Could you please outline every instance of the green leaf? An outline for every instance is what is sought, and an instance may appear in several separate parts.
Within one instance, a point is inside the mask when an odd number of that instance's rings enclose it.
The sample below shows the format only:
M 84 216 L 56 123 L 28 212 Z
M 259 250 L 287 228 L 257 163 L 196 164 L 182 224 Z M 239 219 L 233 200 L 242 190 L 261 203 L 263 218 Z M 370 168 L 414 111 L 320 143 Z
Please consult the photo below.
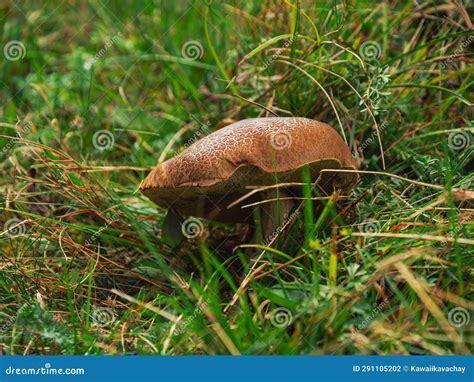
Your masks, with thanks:
M 296 294 L 292 295 L 288 293 L 290 291 L 284 291 L 280 288 L 272 289 L 268 289 L 266 288 L 261 291 L 263 296 L 267 298 L 277 305 L 286 307 L 293 310 L 297 308 L 301 296 Z
M 83 182 L 77 174 L 73 172 L 69 172 L 68 175 L 72 183 L 77 186 L 84 186 L 84 184 Z

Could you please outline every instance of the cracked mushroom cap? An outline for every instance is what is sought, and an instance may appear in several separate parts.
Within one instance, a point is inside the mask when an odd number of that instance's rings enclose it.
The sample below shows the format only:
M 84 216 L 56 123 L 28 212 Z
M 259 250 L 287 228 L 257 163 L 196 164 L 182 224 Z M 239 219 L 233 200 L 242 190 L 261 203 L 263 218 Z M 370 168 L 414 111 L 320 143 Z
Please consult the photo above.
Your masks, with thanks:
M 356 169 L 355 163 L 347 144 L 331 126 L 317 121 L 305 118 L 275 118 L 247 119 L 231 124 L 197 141 L 178 155 L 160 164 L 152 170 L 140 186 L 141 192 L 161 207 L 173 210 L 183 216 L 195 216 L 225 222 L 247 222 L 252 214 L 251 209 L 237 205 L 228 210 L 227 206 L 250 191 L 249 186 L 266 186 L 278 183 L 301 182 L 301 171 L 304 165 L 309 165 L 312 178 L 323 192 L 330 193 L 335 189 L 348 190 L 358 179 L 357 173 L 331 172 L 320 173 L 320 169 Z M 244 204 L 250 203 L 259 197 L 257 192 L 253 199 L 246 199 Z M 299 190 L 293 190 L 293 194 L 299 194 Z

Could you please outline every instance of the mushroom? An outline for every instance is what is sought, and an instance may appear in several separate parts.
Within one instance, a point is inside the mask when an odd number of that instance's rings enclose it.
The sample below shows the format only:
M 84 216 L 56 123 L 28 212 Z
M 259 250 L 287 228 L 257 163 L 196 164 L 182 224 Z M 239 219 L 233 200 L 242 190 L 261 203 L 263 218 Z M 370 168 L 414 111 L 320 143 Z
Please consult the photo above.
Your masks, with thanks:
M 152 170 L 140 186 L 141 192 L 154 202 L 180 216 L 193 216 L 226 223 L 242 223 L 253 224 L 252 208 L 242 208 L 243 205 L 264 200 L 271 200 L 262 204 L 262 224 L 265 237 L 273 233 L 289 214 L 294 205 L 293 197 L 300 194 L 299 189 L 293 186 L 264 187 L 277 184 L 301 182 L 301 171 L 306 164 L 310 167 L 311 181 L 316 181 L 320 191 L 328 195 L 336 189 L 346 190 L 352 186 L 358 178 L 357 174 L 352 172 L 321 172 L 322 169 L 357 169 L 349 147 L 331 126 L 311 119 L 296 117 L 282 118 L 281 117 L 247 119 L 231 124 L 204 137 L 187 148 L 178 155 L 160 164 Z M 249 193 L 251 186 L 266 188 L 266 192 L 256 192 L 238 203 L 233 203 Z

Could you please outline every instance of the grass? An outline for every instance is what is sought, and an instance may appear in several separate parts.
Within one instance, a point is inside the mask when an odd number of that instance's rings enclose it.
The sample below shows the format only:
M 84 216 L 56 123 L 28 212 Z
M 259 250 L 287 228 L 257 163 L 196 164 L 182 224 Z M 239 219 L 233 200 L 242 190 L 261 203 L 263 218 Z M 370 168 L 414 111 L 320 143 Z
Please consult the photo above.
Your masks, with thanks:
M 0 257 L 0 354 L 471 354 L 473 334 L 468 322 L 473 308 L 473 145 L 474 119 L 472 90 L 474 85 L 472 8 L 461 2 L 407 1 L 290 1 L 286 2 L 148 1 L 36 2 L 4 2 L 0 7 L 3 50 L 0 73 L 1 216 Z M 270 115 L 310 117 L 334 125 L 355 153 L 361 170 L 361 180 L 348 195 L 333 195 L 330 200 L 303 203 L 296 217 L 282 228 L 279 239 L 290 237 L 291 245 L 274 247 L 251 244 L 244 240 L 245 229 L 200 221 L 207 236 L 189 240 L 173 251 L 162 242 L 160 230 L 165 213 L 136 190 L 160 156 L 169 158 L 200 137 L 233 120 Z M 304 190 L 306 197 L 317 196 L 309 184 Z

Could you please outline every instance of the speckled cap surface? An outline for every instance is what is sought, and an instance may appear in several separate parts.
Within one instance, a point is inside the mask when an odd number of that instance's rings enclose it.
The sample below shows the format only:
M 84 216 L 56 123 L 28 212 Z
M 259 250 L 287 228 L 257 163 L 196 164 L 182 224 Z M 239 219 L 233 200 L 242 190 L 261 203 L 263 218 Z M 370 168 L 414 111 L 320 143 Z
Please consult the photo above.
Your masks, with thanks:
M 306 165 L 310 165 L 312 181 L 318 180 L 319 189 L 331 192 L 335 189 L 346 189 L 356 182 L 358 177 L 355 173 L 320 173 L 320 169 L 356 169 L 355 163 L 348 147 L 341 137 L 331 126 L 311 119 L 295 117 L 283 118 L 276 117 L 248 119 L 231 124 L 199 140 L 175 157 L 163 162 L 153 169 L 140 186 L 142 192 L 161 207 L 173 209 L 184 216 L 197 216 L 227 222 L 245 221 L 250 211 L 242 211 L 239 205 L 230 210 L 226 207 L 241 196 L 249 192 L 248 186 L 263 186 L 286 182 L 301 182 L 301 168 Z

